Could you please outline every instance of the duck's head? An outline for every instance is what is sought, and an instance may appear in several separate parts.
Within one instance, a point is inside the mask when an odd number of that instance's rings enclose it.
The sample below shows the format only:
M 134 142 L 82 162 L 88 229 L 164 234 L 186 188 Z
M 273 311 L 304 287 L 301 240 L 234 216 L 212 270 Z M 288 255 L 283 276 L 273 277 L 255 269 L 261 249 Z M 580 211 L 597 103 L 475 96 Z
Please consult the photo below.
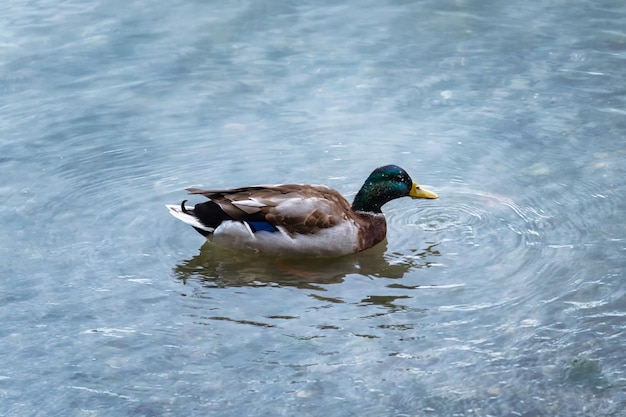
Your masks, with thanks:
M 386 165 L 375 169 L 369 176 L 357 194 L 352 205 L 352 209 L 356 211 L 361 211 L 379 213 L 381 212 L 381 207 L 386 203 L 394 199 L 407 196 L 413 198 L 437 199 L 438 195 L 435 193 L 422 188 L 414 182 L 405 170 L 398 166 L 394 165 Z

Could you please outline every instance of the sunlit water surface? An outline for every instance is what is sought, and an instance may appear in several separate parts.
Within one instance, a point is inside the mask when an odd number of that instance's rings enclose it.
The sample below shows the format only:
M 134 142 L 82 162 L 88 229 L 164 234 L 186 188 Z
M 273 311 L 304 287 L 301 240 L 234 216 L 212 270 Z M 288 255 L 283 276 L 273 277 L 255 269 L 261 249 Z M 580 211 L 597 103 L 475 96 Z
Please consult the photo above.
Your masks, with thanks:
M 286 415 L 337 416 L 623 416 L 626 408 L 626 288 L 624 281 L 626 246 L 626 31 L 626 4 L 622 1 L 487 1 L 215 2 L 81 1 L 3 2 L 0 35 L 0 197 L 0 253 L 3 270 L 0 291 L 0 416 L 269 416 Z M 437 201 L 394 200 L 385 207 L 389 225 L 388 241 L 364 253 L 332 260 L 283 260 L 219 249 L 168 214 L 163 204 L 181 202 L 187 185 L 217 188 L 263 183 L 305 182 L 326 183 L 352 198 L 371 169 L 391 162 L 405 167 L 417 181 L 441 195 Z

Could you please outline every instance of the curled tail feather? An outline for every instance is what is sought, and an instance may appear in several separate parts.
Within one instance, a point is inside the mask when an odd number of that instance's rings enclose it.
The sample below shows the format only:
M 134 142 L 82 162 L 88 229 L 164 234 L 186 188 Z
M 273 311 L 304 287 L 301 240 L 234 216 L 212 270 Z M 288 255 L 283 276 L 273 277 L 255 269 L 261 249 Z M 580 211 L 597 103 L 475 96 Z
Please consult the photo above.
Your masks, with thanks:
M 204 225 L 195 215 L 194 211 L 190 210 L 185 207 L 186 199 L 179 205 L 166 205 L 171 215 L 182 221 L 187 224 L 192 226 L 201 233 L 205 235 L 214 231 L 214 228 Z

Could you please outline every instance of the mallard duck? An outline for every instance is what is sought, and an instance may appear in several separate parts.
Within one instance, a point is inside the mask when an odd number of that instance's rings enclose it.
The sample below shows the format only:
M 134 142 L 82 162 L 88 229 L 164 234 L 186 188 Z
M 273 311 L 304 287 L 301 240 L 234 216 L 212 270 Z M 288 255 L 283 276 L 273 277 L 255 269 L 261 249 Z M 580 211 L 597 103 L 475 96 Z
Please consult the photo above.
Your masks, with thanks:
M 187 199 L 179 205 L 166 205 L 174 217 L 192 226 L 200 233 L 217 244 L 236 249 L 249 250 L 283 256 L 307 256 L 324 257 L 339 256 L 358 252 L 371 247 L 382 241 L 386 235 L 386 221 L 381 209 L 384 204 L 394 199 L 407 196 L 414 198 L 437 199 L 438 195 L 422 188 L 413 181 L 405 170 L 395 165 L 388 165 L 374 169 L 356 195 L 352 205 L 336 190 L 323 185 L 289 184 L 244 187 L 224 190 L 205 190 L 194 188 L 186 189 L 190 194 L 206 196 L 209 201 L 196 204 L 193 209 L 186 206 Z

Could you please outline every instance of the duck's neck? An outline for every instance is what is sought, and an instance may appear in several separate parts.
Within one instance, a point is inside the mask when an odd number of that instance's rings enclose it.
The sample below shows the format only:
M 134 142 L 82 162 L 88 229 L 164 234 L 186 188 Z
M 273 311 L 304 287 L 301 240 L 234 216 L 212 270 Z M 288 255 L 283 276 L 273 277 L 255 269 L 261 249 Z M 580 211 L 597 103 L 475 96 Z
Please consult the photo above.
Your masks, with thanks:
M 372 213 L 382 213 L 381 206 L 382 208 L 382 204 L 378 198 L 373 198 L 370 192 L 366 191 L 364 186 L 356 195 L 352 204 L 352 210 L 356 211 Z

